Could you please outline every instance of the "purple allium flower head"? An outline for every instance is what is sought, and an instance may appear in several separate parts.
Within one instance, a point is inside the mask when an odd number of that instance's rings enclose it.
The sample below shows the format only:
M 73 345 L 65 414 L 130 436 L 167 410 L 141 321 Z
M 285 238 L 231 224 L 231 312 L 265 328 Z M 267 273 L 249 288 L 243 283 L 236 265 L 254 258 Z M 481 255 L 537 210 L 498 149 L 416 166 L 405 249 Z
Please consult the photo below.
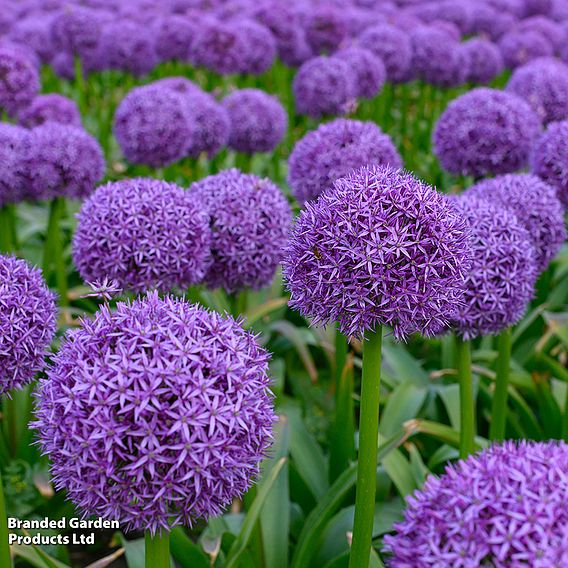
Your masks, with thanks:
M 535 251 L 535 259 L 538 271 L 543 271 L 559 250 L 567 237 L 564 219 L 564 211 L 553 187 L 534 175 L 528 174 L 509 174 L 489 179 L 483 180 L 470 188 L 465 194 L 483 198 L 505 208 L 511 209 L 523 226 L 527 229 Z
M 227 111 L 208 93 L 196 91 L 183 96 L 187 106 L 192 128 L 192 135 L 190 139 L 190 144 L 186 151 L 187 156 L 197 158 L 204 152 L 211 158 L 228 143 L 230 130 L 230 121 Z
M 416 16 L 425 23 L 430 23 L 436 21 L 447 21 L 457 26 L 462 33 L 468 32 L 471 26 L 471 10 L 466 1 L 445 0 L 435 1 L 421 2 L 408 11 Z
M 15 203 L 23 200 L 23 180 L 21 168 L 28 131 L 21 127 L 6 123 L 0 123 L 0 208 L 9 203 Z
M 296 109 L 299 114 L 305 114 L 315 118 L 319 118 L 324 115 L 338 115 L 346 113 L 356 96 L 356 76 L 348 64 L 338 58 L 319 56 L 311 59 L 300 67 L 293 81 L 293 90 L 295 99 Z
M 21 53 L 16 48 L 6 47 L 0 47 L 0 115 L 3 110 L 10 116 L 14 116 L 29 104 L 38 93 L 40 89 L 40 80 L 38 70 L 25 54 Z
M 467 226 L 448 199 L 409 174 L 392 168 L 371 166 L 362 168 L 337 181 L 315 201 L 307 203 L 300 215 L 286 249 L 284 264 L 284 275 L 291 294 L 290 306 L 311 319 L 315 325 L 337 322 L 344 334 L 358 336 L 383 324 L 391 326 L 396 337 L 401 339 L 415 332 L 431 335 L 440 331 L 449 321 L 461 301 L 469 251 Z
M 11 27 L 10 31 L 7 35 L 7 39 L 15 43 L 23 45 L 33 50 L 40 58 L 42 62 L 46 63 L 51 60 L 55 51 L 51 37 L 51 23 L 52 17 L 42 13 L 18 21 Z
M 202 66 L 223 75 L 238 73 L 244 66 L 243 62 L 248 46 L 245 37 L 240 33 L 238 26 L 210 19 L 200 23 L 195 32 L 190 48 L 190 59 L 195 65 Z
M 69 80 L 73 80 L 75 77 L 75 63 L 73 55 L 67 52 L 62 51 L 56 54 L 51 61 L 51 66 L 58 77 Z
M 550 15 L 553 20 L 562 22 L 563 21 L 568 20 L 568 4 L 563 0 L 553 0 Z
M 460 44 L 444 31 L 430 27 L 421 26 L 410 33 L 413 51 L 412 60 L 413 71 L 418 77 L 431 84 L 439 86 L 451 86 L 463 82 L 468 70 L 463 66 L 463 60 L 459 53 Z
M 268 179 L 263 179 L 251 174 L 244 174 L 235 168 L 203 179 L 190 186 L 190 192 L 201 201 L 208 211 L 211 219 L 213 262 L 205 279 L 205 283 L 211 288 L 223 287 L 227 292 L 232 293 L 245 288 L 259 289 L 268 285 L 272 281 L 276 268 L 282 258 L 282 251 L 291 227 L 291 210 L 279 188 Z
M 534 146 L 531 158 L 531 171 L 556 189 L 557 195 L 566 210 L 568 210 L 568 121 L 551 123 L 544 134 L 537 140 Z
M 257 89 L 242 89 L 233 92 L 223 99 L 222 104 L 228 115 L 230 124 L 229 146 L 235 150 L 246 153 L 265 152 L 271 151 L 281 142 L 287 127 L 287 114 L 279 100 L 275 97 Z
M 356 77 L 356 96 L 363 98 L 372 99 L 380 92 L 386 79 L 386 69 L 383 61 L 371 51 L 362 47 L 352 46 L 338 50 L 333 56 L 343 61 L 349 65 Z
M 105 170 L 105 162 L 102 150 L 97 140 L 81 128 L 70 125 L 53 122 L 48 122 L 31 130 L 26 145 L 23 166 L 27 196 L 34 200 L 50 199 L 61 196 L 78 199 L 88 196 L 94 189 L 95 184 L 103 178 Z
M 521 31 L 513 30 L 504 35 L 499 41 L 499 46 L 501 50 L 505 63 L 508 68 L 513 69 L 522 65 L 535 58 L 553 55 L 554 49 L 550 40 L 539 32 L 532 30 Z
M 186 155 L 187 148 L 191 145 L 191 122 L 188 110 L 182 95 L 171 88 L 162 84 L 152 84 L 132 89 L 118 106 L 114 118 L 114 133 L 125 157 L 129 162 L 147 164 L 157 168 L 177 161 Z
M 421 490 L 408 497 L 404 520 L 394 525 L 395 534 L 385 537 L 386 550 L 392 554 L 389 565 L 395 568 L 420 568 L 427 566 L 446 568 L 477 566 L 549 568 L 568 565 L 568 488 L 566 482 L 566 472 L 568 468 L 568 444 L 552 440 L 548 442 L 507 441 L 449 466 L 441 477 L 429 476 Z
M 184 61 L 188 59 L 191 42 L 197 27 L 189 18 L 183 16 L 173 15 L 166 15 L 158 20 L 154 25 L 154 29 L 156 36 L 156 53 L 161 61 L 175 60 Z
M 39 269 L 33 268 L 23 260 L 10 256 L 0 256 L 0 396 L 15 388 L 20 388 L 32 381 L 34 377 L 44 366 L 44 360 L 55 333 L 57 312 L 55 297 L 49 290 Z
M 151 71 L 158 63 L 154 38 L 153 34 L 148 34 L 146 28 L 142 25 L 134 22 L 117 20 L 118 21 L 105 24 L 102 29 L 98 44 L 98 55 L 102 69 L 115 69 L 127 71 L 137 76 L 143 75 Z
M 437 122 L 433 135 L 434 151 L 444 168 L 451 173 L 477 176 L 482 176 L 490 173 L 495 174 L 510 173 L 522 168 L 527 164 L 531 147 L 540 130 L 539 118 L 525 101 L 515 95 L 497 90 L 481 87 L 462 95 L 450 103 Z
M 504 70 L 504 62 L 501 52 L 497 46 L 489 40 L 481 38 L 473 38 L 463 43 L 461 49 L 465 52 L 468 63 L 468 70 L 466 79 L 471 82 L 477 84 L 485 84 L 490 82 Z
M 467 340 L 480 336 L 499 333 L 504 329 L 518 322 L 524 314 L 528 303 L 533 298 L 534 286 L 538 273 L 536 263 L 536 252 L 530 235 L 512 210 L 500 203 L 495 203 L 477 196 L 473 193 L 457 200 L 460 217 L 467 222 L 471 230 L 472 267 L 467 274 L 465 286 L 465 303 L 459 308 L 458 313 L 453 322 L 458 334 Z
M 520 21 L 516 27 L 517 30 L 522 31 L 536 31 L 540 33 L 550 41 L 554 47 L 555 51 L 559 51 L 565 43 L 567 38 L 565 33 L 561 26 L 557 23 L 544 16 L 534 16 L 521 21 Z
M 262 24 L 250 19 L 237 19 L 235 23 L 243 37 L 247 47 L 247 52 L 243 55 L 242 64 L 240 71 L 246 74 L 261 74 L 270 69 L 276 57 L 277 51 L 277 46 L 276 41 L 270 30 Z
M 496 41 L 515 26 L 517 22 L 517 18 L 510 13 L 501 11 L 485 3 L 476 3 L 472 5 L 472 15 L 471 32 L 490 39 Z
M 288 182 L 296 198 L 302 203 L 317 197 L 338 179 L 347 175 L 352 171 L 366 165 L 389 165 L 396 169 L 402 167 L 402 160 L 390 137 L 381 131 L 375 123 L 346 119 L 336 119 L 328 123 L 321 124 L 316 130 L 309 132 L 296 143 L 290 155 L 288 165 Z
M 29 106 L 22 111 L 19 116 L 19 123 L 26 127 L 31 128 L 42 124 L 46 122 L 56 122 L 62 124 L 67 124 L 79 127 L 81 126 L 81 115 L 77 105 L 73 100 L 56 93 L 51 93 L 35 97 Z
M 510 78 L 505 91 L 513 93 L 527 101 L 545 124 L 554 121 L 558 121 L 568 118 L 568 66 L 555 58 L 548 57 L 535 59 L 515 70 Z
M 347 24 L 344 16 L 339 8 L 335 6 L 327 4 L 316 5 L 309 10 L 305 24 L 306 35 L 308 42 L 314 53 L 331 53 L 335 51 L 347 36 Z
M 176 525 L 191 526 L 196 519 L 220 515 L 223 508 L 245 492 L 259 473 L 259 465 L 271 443 L 274 414 L 269 384 L 267 352 L 259 346 L 254 335 L 242 329 L 239 322 L 178 298 L 152 293 L 131 303 L 119 302 L 114 313 L 104 304 L 92 320 L 83 320 L 80 328 L 68 333 L 36 395 L 36 427 L 42 451 L 50 457 L 56 489 L 65 489 L 69 498 L 84 514 L 119 520 L 127 529 L 148 530 L 152 533 L 169 530 Z
M 122 288 L 138 292 L 156 288 L 163 291 L 169 291 L 175 287 L 185 289 L 201 281 L 211 263 L 209 217 L 199 203 L 179 186 L 158 180 L 140 178 L 106 184 L 98 188 L 84 204 L 78 216 L 78 223 L 73 242 L 73 258 L 83 280 L 92 281 L 106 278 L 115 279 Z
M 379 24 L 365 29 L 358 39 L 358 44 L 371 51 L 381 58 L 386 68 L 388 79 L 393 82 L 399 82 L 405 79 L 411 66 L 412 58 L 412 46 L 410 38 L 406 32 L 388 24 Z
M 151 83 L 151 85 L 156 86 L 163 87 L 183 95 L 190 95 L 203 93 L 202 89 L 197 84 L 183 76 L 169 76 Z
M 268 0 L 261 3 L 253 12 L 254 18 L 267 27 L 272 33 L 276 40 L 279 56 L 286 65 L 293 66 L 300 65 L 314 55 L 308 43 L 304 29 L 301 24 L 299 16 L 294 6 L 275 0 Z

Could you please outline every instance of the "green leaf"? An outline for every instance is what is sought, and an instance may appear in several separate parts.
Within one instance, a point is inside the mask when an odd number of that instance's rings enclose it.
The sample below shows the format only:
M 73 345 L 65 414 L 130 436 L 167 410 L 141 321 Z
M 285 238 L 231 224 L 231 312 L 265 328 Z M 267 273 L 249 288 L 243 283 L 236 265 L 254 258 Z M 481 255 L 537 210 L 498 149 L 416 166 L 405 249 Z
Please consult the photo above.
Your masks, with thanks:
M 410 463 L 399 450 L 392 450 L 382 461 L 382 465 L 402 496 L 407 496 L 414 492 L 417 488 Z
M 288 568 L 288 556 L 290 524 L 290 507 L 288 461 L 283 465 L 281 474 L 278 476 L 266 498 L 261 514 L 260 522 L 265 562 L 265 566 L 272 568 Z M 263 476 L 268 475 L 280 459 L 287 457 L 290 443 L 290 428 L 288 418 L 284 415 L 280 415 L 279 420 L 274 429 L 275 439 L 271 452 L 273 457 L 265 462 Z
M 310 513 L 305 522 L 297 544 L 291 564 L 292 568 L 312 568 L 311 560 L 325 526 L 341 505 L 343 501 L 356 484 L 357 467 L 354 463 L 349 469 L 345 470 L 324 495 L 320 499 L 317 505 Z M 378 447 L 378 460 L 381 461 L 408 438 L 408 433 L 401 432 Z
M 284 320 L 280 320 L 272 323 L 270 327 L 271 330 L 279 333 L 291 342 L 296 350 L 308 373 L 312 382 L 316 381 L 318 377 L 317 369 L 311 354 L 298 328 L 289 322 Z
M 405 382 L 398 385 L 394 390 L 389 397 L 380 419 L 379 428 L 379 432 L 387 438 L 392 436 L 401 429 L 403 424 L 412 418 L 415 418 L 423 405 L 427 395 L 427 389 L 422 387 L 418 387 L 414 384 L 409 382 Z
M 171 553 L 173 557 L 182 568 L 209 568 L 210 565 L 208 557 L 200 547 L 192 541 L 182 528 L 178 526 L 173 528 L 170 533 L 170 543 Z
M 30 546 L 26 545 L 12 544 L 10 547 L 15 557 L 19 557 L 27 562 L 37 568 L 70 568 L 68 565 L 50 556 L 44 551 L 41 548 L 34 545 Z M 9 567 L 12 563 L 6 564 L 2 563 L 2 568 Z
M 394 378 L 399 382 L 410 382 L 418 386 L 428 386 L 430 381 L 428 374 L 423 368 L 418 361 L 407 352 L 403 345 L 386 340 L 383 344 L 383 348 L 382 352 L 383 358 L 383 365 L 385 372 Z
M 413 476 L 415 483 L 418 488 L 422 487 L 427 477 L 430 473 L 429 469 L 426 466 L 418 449 L 415 444 L 409 444 L 409 448 L 410 464 Z
M 451 426 L 456 429 L 459 429 L 460 423 L 460 411 L 459 388 L 459 384 L 452 384 L 450 385 L 445 385 L 441 387 L 437 391 L 443 403 L 450 420 Z
M 250 510 L 247 513 L 240 532 L 230 549 L 227 557 L 226 568 L 233 568 L 238 565 L 239 559 L 244 552 L 257 522 L 266 499 L 274 483 L 288 458 L 281 458 L 272 468 L 270 472 L 265 476 L 258 487 L 257 495 Z
M 145 568 L 145 540 L 142 538 L 130 541 L 125 538 L 121 533 L 118 533 L 121 544 L 125 551 L 125 557 L 128 568 Z
M 418 419 L 408 421 L 404 426 L 409 435 L 419 434 L 418 433 L 430 436 L 442 442 L 454 447 L 459 447 L 460 435 L 458 431 L 446 425 L 426 420 Z M 474 449 L 477 451 L 489 445 L 489 441 L 477 435 L 475 439 Z

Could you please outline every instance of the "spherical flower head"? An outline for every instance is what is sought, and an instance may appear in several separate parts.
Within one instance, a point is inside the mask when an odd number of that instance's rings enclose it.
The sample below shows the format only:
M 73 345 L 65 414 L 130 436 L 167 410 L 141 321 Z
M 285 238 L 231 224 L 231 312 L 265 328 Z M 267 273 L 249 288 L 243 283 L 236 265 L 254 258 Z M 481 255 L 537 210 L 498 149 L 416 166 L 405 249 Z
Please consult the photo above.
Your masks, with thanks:
M 197 159 L 203 152 L 210 158 L 217 154 L 229 141 L 230 124 L 229 117 L 225 109 L 209 94 L 199 90 L 195 91 L 184 95 L 184 101 L 187 107 L 192 133 L 189 145 L 186 150 L 186 155 Z
M 75 101 L 57 93 L 51 93 L 43 95 L 39 95 L 33 99 L 30 105 L 19 114 L 19 123 L 28 128 L 32 128 L 48 122 L 55 122 L 74 126 L 81 127 L 81 115 L 78 107 Z
M 330 122 L 320 125 L 317 129 L 309 132 L 296 143 L 290 155 L 288 165 L 288 182 L 296 199 L 302 203 L 316 198 L 339 178 L 344 177 L 354 170 L 367 165 L 389 165 L 396 169 L 402 167 L 402 160 L 390 137 L 381 131 L 375 123 L 346 119 L 336 119 Z
M 243 57 L 240 72 L 247 74 L 260 75 L 272 67 L 277 53 L 277 43 L 271 31 L 264 25 L 252 19 L 239 18 L 234 23 L 239 29 L 246 44 L 247 50 Z
M 84 204 L 78 216 L 78 222 L 73 241 L 73 259 L 81 276 L 86 282 L 101 281 L 106 278 L 115 280 L 121 288 L 138 292 L 154 289 L 170 291 L 175 287 L 185 289 L 201 281 L 211 263 L 209 217 L 203 207 L 181 188 L 176 185 L 158 180 L 139 178 L 110 183 L 98 188 Z
M 469 189 L 465 194 L 482 198 L 509 209 L 515 214 L 523 226 L 527 229 L 535 251 L 535 260 L 538 271 L 542 272 L 560 249 L 567 237 L 564 219 L 564 211 L 553 187 L 534 175 L 528 174 L 509 174 L 489 179 L 483 180 Z
M 550 41 L 554 47 L 555 51 L 559 51 L 564 46 L 566 39 L 566 35 L 561 25 L 544 16 L 540 15 L 541 16 L 534 16 L 521 21 L 517 24 L 516 29 L 520 31 L 535 31 L 540 33 Z
M 476 3 L 472 5 L 472 19 L 471 32 L 490 39 L 496 41 L 515 26 L 517 22 L 517 18 L 510 13 L 501 11 L 485 3 Z
M 7 47 L 0 47 L 0 114 L 4 111 L 10 116 L 14 117 L 31 102 L 38 93 L 40 89 L 40 82 L 38 70 L 25 54 L 15 48 Z
M 282 256 L 282 251 L 290 231 L 292 217 L 290 208 L 280 189 L 268 179 L 263 179 L 251 174 L 244 174 L 235 168 L 203 179 L 191 185 L 190 190 L 191 194 L 200 201 L 209 213 L 212 236 L 211 248 L 213 261 L 205 278 L 206 285 L 211 288 L 223 287 L 229 294 L 246 288 L 259 289 L 270 284 Z
M 150 83 L 154 86 L 164 87 L 179 94 L 186 95 L 200 94 L 204 92 L 202 90 L 197 84 L 183 76 L 170 76 Z
M 0 123 L 0 208 L 9 203 L 17 203 L 23 199 L 23 180 L 21 167 L 28 133 L 24 128 L 14 125 L 6 123 Z
M 435 21 L 445 21 L 453 24 L 463 33 L 467 33 L 471 27 L 471 10 L 468 2 L 451 0 L 443 0 L 436 2 L 422 2 L 409 9 L 409 13 L 413 14 L 426 23 L 431 23 Z
M 481 87 L 460 96 L 449 104 L 437 122 L 433 135 L 434 150 L 444 169 L 452 173 L 479 177 L 490 173 L 495 174 L 511 173 L 527 165 L 530 150 L 534 141 L 540 132 L 540 120 L 528 104 L 522 99 L 512 94 L 493 89 Z
M 305 114 L 314 118 L 319 118 L 325 115 L 340 115 L 345 113 L 353 103 L 356 95 L 356 78 L 354 73 L 347 63 L 337 58 L 320 56 L 309 60 L 300 67 L 293 80 L 293 90 L 297 113 Z
M 307 13 L 304 26 L 306 31 L 306 37 L 309 44 L 314 53 L 333 53 L 347 36 L 347 24 L 344 16 L 341 10 L 336 6 L 325 4 L 314 5 Z
M 568 66 L 555 58 L 539 58 L 533 60 L 514 71 L 507 85 L 506 90 L 517 95 L 527 101 L 545 124 L 554 121 L 558 121 L 568 118 Z
M 235 150 L 246 153 L 265 152 L 272 151 L 281 141 L 287 128 L 288 121 L 286 112 L 279 100 L 275 97 L 257 89 L 242 89 L 233 92 L 223 99 L 222 104 L 228 115 L 230 124 L 229 146 Z
M 448 466 L 441 477 L 429 476 L 423 488 L 408 498 L 403 521 L 394 525 L 395 533 L 385 537 L 386 550 L 392 554 L 389 566 L 415 568 L 432 565 L 441 568 L 485 565 L 499 568 L 518 566 L 541 568 L 566 565 L 568 561 L 568 490 L 565 479 L 568 462 L 568 447 L 564 442 L 552 441 L 547 442 L 507 441 Z
M 52 16 L 50 16 L 45 13 L 38 13 L 15 22 L 6 37 L 14 43 L 26 46 L 34 51 L 40 57 L 41 61 L 45 63 L 49 62 L 56 52 L 52 41 L 50 32 Z
M 568 210 L 568 121 L 563 121 L 550 124 L 545 132 L 535 143 L 531 157 L 531 171 L 549 184 L 555 188 L 557 196 L 561 202 L 565 210 Z
M 468 70 L 463 66 L 463 61 L 460 51 L 460 44 L 450 35 L 446 32 L 432 27 L 421 26 L 410 33 L 413 51 L 412 66 L 414 73 L 425 81 L 437 86 L 453 86 L 463 82 Z
M 351 46 L 340 50 L 335 53 L 333 57 L 340 59 L 349 65 L 355 75 L 355 79 L 356 96 L 361 98 L 372 99 L 380 92 L 386 79 L 386 69 L 383 61 L 370 50 L 357 46 Z
M 343 334 L 358 336 L 381 325 L 391 326 L 397 338 L 402 339 L 415 332 L 431 335 L 443 329 L 460 304 L 468 261 L 469 250 L 467 226 L 448 199 L 409 174 L 389 167 L 370 166 L 361 168 L 338 180 L 314 202 L 308 202 L 300 215 L 285 251 L 284 276 L 291 295 L 290 306 L 311 319 L 315 325 L 337 322 Z
M 236 321 L 174 297 L 160 298 L 156 292 L 130 303 L 119 303 L 113 313 L 105 304 L 95 315 L 94 320 L 83 320 L 80 328 L 67 334 L 36 395 L 36 427 L 42 451 L 50 457 L 52 476 L 57 489 L 62 489 L 83 514 L 118 520 L 128 530 L 168 531 L 176 525 L 191 526 L 198 519 L 219 515 L 226 506 L 245 492 L 259 473 L 259 466 L 271 442 L 274 413 L 268 373 L 268 354 L 258 344 L 255 337 Z
M 158 58 L 162 61 L 174 60 L 185 61 L 188 59 L 190 45 L 197 28 L 197 26 L 190 18 L 177 15 L 166 15 L 158 19 L 154 25 L 154 29 L 156 36 L 156 51 Z
M 503 72 L 504 68 L 504 61 L 501 52 L 497 46 L 489 40 L 481 38 L 473 38 L 462 44 L 461 49 L 465 52 L 468 63 L 467 81 L 477 84 L 487 84 Z
M 191 143 L 192 132 L 189 112 L 182 96 L 172 88 L 157 83 L 132 89 L 118 106 L 114 118 L 114 133 L 126 159 L 133 163 L 146 164 L 155 167 L 161 167 L 176 162 L 186 155 L 187 148 Z
M 154 38 L 152 34 L 148 34 L 144 26 L 135 22 L 118 20 L 104 25 L 102 29 L 98 44 L 98 53 L 100 69 L 116 69 L 130 72 L 137 77 L 150 72 L 158 63 Z
M 511 69 L 521 66 L 533 59 L 540 57 L 552 56 L 554 52 L 553 46 L 549 39 L 540 32 L 532 30 L 519 31 L 513 30 L 504 35 L 499 41 L 499 47 L 501 50 L 504 60 L 506 66 Z
M 460 307 L 453 323 L 458 334 L 466 340 L 486 335 L 497 334 L 506 328 L 517 323 L 522 317 L 534 293 L 534 286 L 538 274 L 536 253 L 531 235 L 512 210 L 498 203 L 481 198 L 474 193 L 457 200 L 460 216 L 469 224 L 471 231 L 472 266 L 467 275 L 465 286 L 465 303 Z
M 358 44 L 364 48 L 368 49 L 381 58 L 386 68 L 387 76 L 390 81 L 395 83 L 403 81 L 406 77 L 411 66 L 412 58 L 412 44 L 409 35 L 404 31 L 394 26 L 387 24 L 378 24 L 365 29 L 358 38 Z
M 97 140 L 80 127 L 53 122 L 48 122 L 30 131 L 24 154 L 23 171 L 25 175 L 26 192 L 31 199 L 44 200 L 60 197 L 80 199 L 91 194 L 96 183 L 103 178 L 105 170 L 105 162 L 102 150 Z
M 0 397 L 11 390 L 21 388 L 32 381 L 37 373 L 43 370 L 46 356 L 55 333 L 57 313 L 55 298 L 44 281 L 40 270 L 32 267 L 26 261 L 10 256 L 0 255 Z
M 244 66 L 244 58 L 248 51 L 247 42 L 236 25 L 225 23 L 212 19 L 202 21 L 197 28 L 190 46 L 190 59 L 194 64 L 216 72 L 222 75 L 237 74 Z
M 567 20 L 568 20 L 568 5 L 562 0 L 553 0 L 551 8 L 550 16 L 553 20 L 561 22 Z

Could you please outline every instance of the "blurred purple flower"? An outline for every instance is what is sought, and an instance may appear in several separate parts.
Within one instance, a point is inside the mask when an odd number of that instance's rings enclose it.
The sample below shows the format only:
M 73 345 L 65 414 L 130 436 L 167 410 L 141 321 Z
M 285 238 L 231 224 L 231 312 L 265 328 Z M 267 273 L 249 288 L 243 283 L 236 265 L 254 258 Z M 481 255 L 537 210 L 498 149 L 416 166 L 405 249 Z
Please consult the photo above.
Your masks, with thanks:
M 24 199 L 23 176 L 22 165 L 28 132 L 24 128 L 14 125 L 0 122 L 0 208 L 9 203 L 16 203 Z
M 196 31 L 197 25 L 188 18 L 183 16 L 175 15 L 166 15 L 156 21 L 154 25 L 156 50 L 158 57 L 161 61 L 175 60 L 184 61 L 188 59 L 191 42 Z
M 75 101 L 57 93 L 50 93 L 35 97 L 29 106 L 20 113 L 18 119 L 19 123 L 26 127 L 31 128 L 38 126 L 46 122 L 55 122 L 74 126 L 81 127 L 81 115 L 78 107 Z
M 513 69 L 522 65 L 533 59 L 540 57 L 553 55 L 554 49 L 550 40 L 539 32 L 532 30 L 519 31 L 517 30 L 512 30 L 501 37 L 498 44 L 503 56 L 505 64 L 508 68 Z
M 331 54 L 336 50 L 347 36 L 348 30 L 346 20 L 342 12 L 338 7 L 327 4 L 315 4 L 308 12 L 304 26 L 306 31 L 306 37 L 309 45 L 315 54 Z
M 336 51 L 333 56 L 347 63 L 355 75 L 356 96 L 361 98 L 372 99 L 380 92 L 386 79 L 386 69 L 381 59 L 375 55 L 372 51 L 358 46 L 351 46 Z
M 463 43 L 461 48 L 465 53 L 468 63 L 466 80 L 475 84 L 487 84 L 503 72 L 504 68 L 504 63 L 503 58 L 499 49 L 495 44 L 488 40 L 481 38 L 473 38 Z
M 31 102 L 38 93 L 40 89 L 40 80 L 37 68 L 32 64 L 27 56 L 16 48 L 0 46 L 0 115 L 4 110 L 9 116 L 14 117 Z

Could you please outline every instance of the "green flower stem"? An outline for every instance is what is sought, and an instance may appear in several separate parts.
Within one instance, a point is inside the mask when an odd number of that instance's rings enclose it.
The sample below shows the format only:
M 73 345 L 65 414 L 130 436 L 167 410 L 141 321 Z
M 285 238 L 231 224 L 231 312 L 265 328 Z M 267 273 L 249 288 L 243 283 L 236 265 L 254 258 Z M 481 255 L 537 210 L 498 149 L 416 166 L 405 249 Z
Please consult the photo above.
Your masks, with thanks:
M 60 197 L 51 200 L 48 225 L 44 251 L 43 266 L 44 277 L 48 280 L 53 266 L 54 268 L 59 296 L 59 302 L 61 306 L 68 306 L 68 288 L 65 261 L 63 254 L 63 243 L 60 222 L 65 210 L 65 199 Z
M 359 436 L 359 453 L 358 457 L 355 514 L 352 545 L 350 555 L 349 568 L 366 568 L 369 563 L 372 541 L 372 532 L 374 516 L 376 487 L 377 456 L 378 452 L 379 400 L 382 342 L 382 328 L 378 327 L 375 332 L 366 332 L 363 355 Z
M 2 477 L 0 473 L 0 566 L 7 568 L 12 567 L 12 562 L 10 553 L 9 538 L 9 534 L 7 522 L 7 514 L 6 512 Z
M 473 386 L 471 364 L 471 347 L 469 341 L 464 341 L 456 336 L 457 359 L 460 395 L 460 449 L 459 447 L 460 458 L 464 458 L 473 453 L 474 449 L 475 423 L 475 413 L 473 391 Z
M 170 568 L 170 536 L 168 532 L 162 531 L 161 534 L 153 536 L 146 530 L 145 537 L 145 564 L 146 568 Z
M 511 334 L 511 328 L 507 327 L 498 337 L 498 352 L 496 382 L 493 397 L 490 430 L 489 435 L 491 440 L 498 441 L 504 440 L 506 427 L 507 405 L 510 363 L 512 343 Z

